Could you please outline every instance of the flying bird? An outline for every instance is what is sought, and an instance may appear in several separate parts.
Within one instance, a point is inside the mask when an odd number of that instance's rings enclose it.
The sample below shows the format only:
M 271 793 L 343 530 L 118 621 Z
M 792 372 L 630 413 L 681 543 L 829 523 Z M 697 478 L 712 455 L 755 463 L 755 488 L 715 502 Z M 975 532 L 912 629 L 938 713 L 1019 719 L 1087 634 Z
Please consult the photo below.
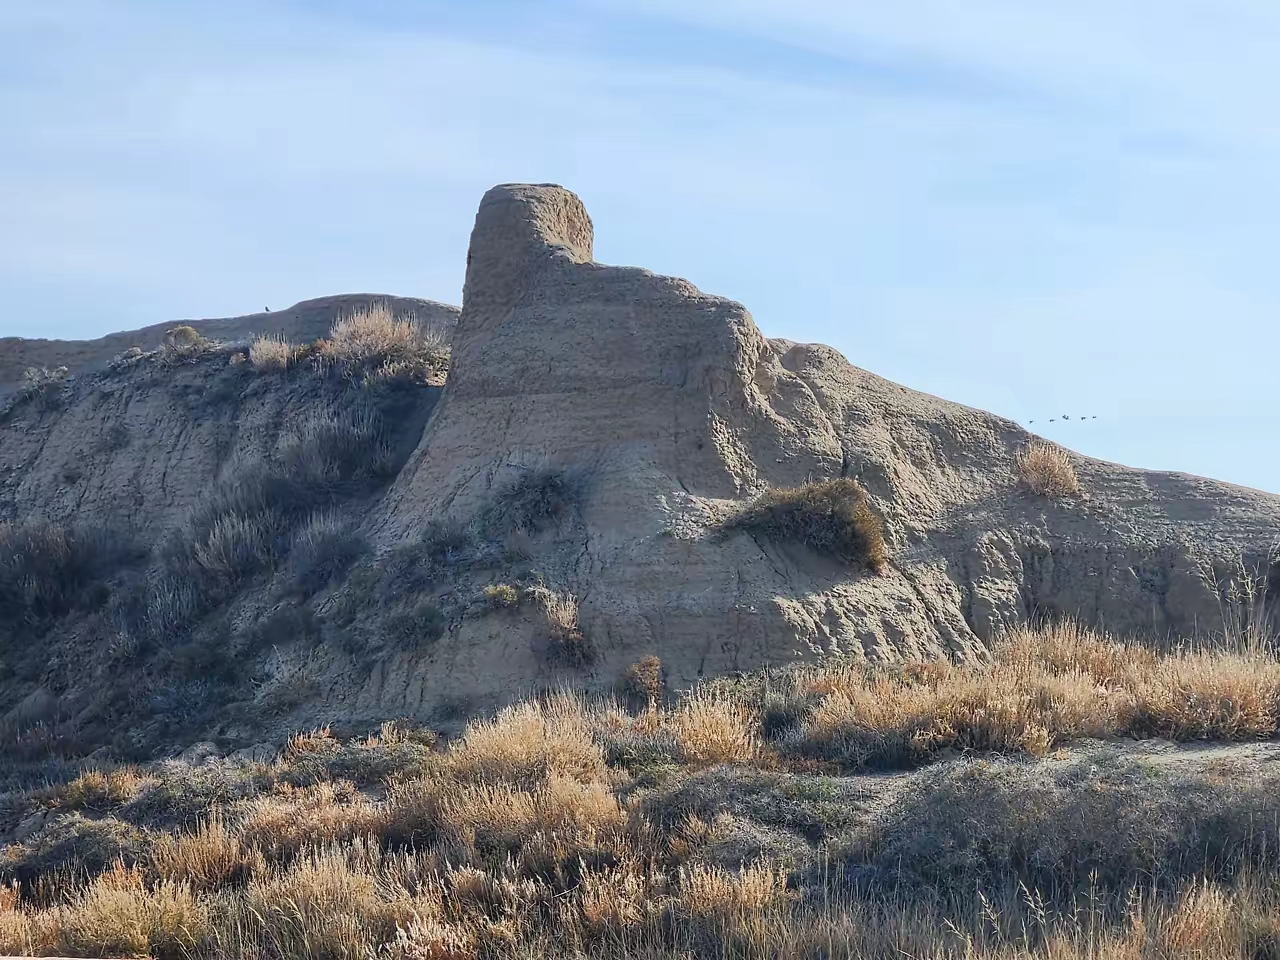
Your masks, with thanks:
M 1065 420 L 1069 420 L 1071 419 L 1069 415 L 1062 415 L 1062 419 Z

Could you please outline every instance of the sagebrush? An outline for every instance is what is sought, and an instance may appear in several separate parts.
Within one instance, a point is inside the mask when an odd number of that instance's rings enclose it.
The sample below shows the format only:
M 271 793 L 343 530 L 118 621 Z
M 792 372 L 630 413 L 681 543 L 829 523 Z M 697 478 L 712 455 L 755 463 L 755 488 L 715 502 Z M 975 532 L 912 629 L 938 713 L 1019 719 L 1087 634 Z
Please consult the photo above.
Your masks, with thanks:
M 138 550 L 126 532 L 102 527 L 62 524 L 44 520 L 35 519 L 19 524 L 0 522 L 0 630 L 14 632 L 43 629 L 56 619 L 76 608 L 103 601 L 106 588 L 103 581 L 114 573 L 120 565 L 137 558 Z
M 862 565 L 875 572 L 882 572 L 888 564 L 888 552 L 882 520 L 871 505 L 865 490 L 855 480 L 834 479 L 810 483 L 794 488 L 772 488 L 763 492 L 742 510 L 728 519 L 724 525 L 727 529 L 742 529 L 777 541 L 799 543 L 815 551 L 852 564 Z

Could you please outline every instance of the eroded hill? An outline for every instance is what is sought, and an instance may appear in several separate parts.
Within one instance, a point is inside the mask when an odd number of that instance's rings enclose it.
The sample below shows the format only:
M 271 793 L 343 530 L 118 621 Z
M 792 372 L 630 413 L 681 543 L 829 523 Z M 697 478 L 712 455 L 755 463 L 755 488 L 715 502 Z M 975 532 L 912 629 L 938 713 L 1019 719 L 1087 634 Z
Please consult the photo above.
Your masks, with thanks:
M 34 377 L 7 400 L 0 428 L 0 516 L 8 522 L 0 548 L 0 707 L 8 750 L 33 756 L 52 748 L 146 756 L 204 736 L 229 749 L 326 721 L 351 730 L 403 715 L 443 726 L 550 685 L 610 690 L 641 657 L 659 656 L 666 686 L 683 689 L 698 679 L 832 654 L 889 662 L 906 658 L 981 660 L 999 633 L 1046 614 L 1162 638 L 1222 629 L 1225 619 L 1269 615 L 1239 590 L 1272 577 L 1269 551 L 1280 533 L 1280 497 L 1187 475 L 1141 471 L 1067 455 L 1079 488 L 1046 497 L 1020 480 L 1018 460 L 1036 441 L 1013 422 L 897 386 L 851 365 L 831 348 L 765 339 L 741 304 L 704 294 L 685 281 L 592 261 L 593 226 L 577 197 L 557 186 L 507 185 L 485 194 L 472 235 L 462 313 L 424 301 L 388 301 L 376 329 L 328 335 L 335 319 L 368 310 L 368 299 L 193 326 L 194 340 L 164 340 L 162 331 L 97 346 L 6 345 L 9 361 L 68 371 Z M 451 331 L 448 367 L 439 340 L 404 346 L 407 311 Z M 780 488 L 802 491 L 788 500 L 758 498 Z M 255 347 L 246 338 L 262 332 L 281 338 Z M 883 539 L 883 562 L 864 550 Z

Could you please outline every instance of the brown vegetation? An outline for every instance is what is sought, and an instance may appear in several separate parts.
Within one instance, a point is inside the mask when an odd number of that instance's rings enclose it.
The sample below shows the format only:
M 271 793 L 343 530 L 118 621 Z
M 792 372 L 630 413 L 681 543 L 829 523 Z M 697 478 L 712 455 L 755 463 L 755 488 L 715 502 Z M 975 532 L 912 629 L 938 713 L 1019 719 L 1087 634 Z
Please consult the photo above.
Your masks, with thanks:
M 795 488 L 776 488 L 767 490 L 725 523 L 725 529 L 743 529 L 778 541 L 799 543 L 815 551 L 848 563 L 863 565 L 875 572 L 882 572 L 889 560 L 882 522 L 869 503 L 865 490 L 854 480 L 836 479 L 811 483 Z
M 519 590 L 513 585 L 507 583 L 487 584 L 483 589 L 483 594 L 490 605 L 497 609 L 511 608 L 518 605 L 520 597 Z
M 1034 441 L 1018 452 L 1015 462 L 1018 478 L 1027 488 L 1038 495 L 1053 498 L 1059 498 L 1077 494 L 1081 487 L 1069 454 L 1060 447 L 1044 441 Z
M 1280 664 L 1268 655 L 1233 655 L 1186 648 L 1161 655 L 1146 646 L 1119 642 L 1070 623 L 1044 630 L 1019 629 L 997 646 L 992 664 L 911 663 L 898 667 L 877 667 L 859 661 L 791 673 L 775 694 L 773 709 L 791 713 L 795 721 L 776 738 L 780 750 L 831 761 L 843 768 L 912 765 L 943 749 L 958 748 L 1042 756 L 1054 745 L 1083 738 L 1163 737 L 1178 741 L 1267 739 L 1275 735 L 1280 717 Z
M 42 367 L 28 367 L 23 372 L 22 379 L 17 391 L 17 396 L 24 400 L 29 400 L 63 384 L 69 375 L 69 369 L 65 366 L 59 366 L 54 368 Z
M 433 328 L 423 328 L 413 316 L 397 316 L 388 304 L 376 302 L 338 321 L 333 327 L 328 338 L 317 342 L 313 348 L 322 368 L 337 370 L 345 378 L 370 380 L 385 376 L 400 377 L 421 382 L 443 382 L 449 355 L 449 345 L 446 336 Z
M 547 638 L 552 658 L 572 667 L 581 668 L 590 665 L 595 659 L 594 648 L 580 627 L 578 601 L 572 594 L 560 594 L 539 584 L 524 590 L 521 599 L 530 601 L 544 619 Z
M 289 342 L 279 335 L 272 336 L 264 335 L 256 338 L 249 347 L 249 358 L 255 370 L 264 371 L 282 371 L 288 369 L 300 355 L 301 350 L 297 345 Z
M 368 384 L 387 377 L 422 384 L 441 384 L 447 371 L 450 349 L 447 334 L 434 327 L 424 327 L 411 315 L 397 315 L 387 303 L 375 302 L 337 320 L 328 337 L 309 344 L 295 344 L 278 335 L 260 335 L 249 345 L 248 356 L 253 368 L 260 372 L 282 372 L 308 359 L 319 371 L 335 371 L 344 378 Z
M 661 661 L 657 656 L 649 655 L 638 660 L 629 667 L 624 680 L 624 688 L 628 693 L 644 697 L 648 702 L 656 704 L 661 698 L 663 689 L 663 667 Z
M 562 695 L 511 707 L 489 720 L 475 720 L 447 747 L 401 724 L 347 743 L 322 730 L 296 737 L 272 764 L 87 771 L 76 780 L 10 801 L 53 810 L 58 823 L 0 855 L 0 920 L 0 952 L 177 957 L 691 957 L 1178 958 L 1267 956 L 1280 939 L 1280 781 L 1265 769 L 1155 768 L 1119 759 L 1002 759 L 1000 755 L 1035 755 L 1076 737 L 1164 736 L 1176 739 L 1241 740 L 1276 734 L 1280 663 L 1264 652 L 1153 651 L 1066 626 L 1012 635 L 987 665 L 911 664 L 891 668 L 848 662 L 706 684 L 668 708 L 654 698 L 639 712 Z M 901 778 L 832 776 L 865 765 L 919 764 L 945 745 L 986 753 L 992 760 L 947 760 Z M 636 670 L 636 684 L 651 686 L 660 666 Z

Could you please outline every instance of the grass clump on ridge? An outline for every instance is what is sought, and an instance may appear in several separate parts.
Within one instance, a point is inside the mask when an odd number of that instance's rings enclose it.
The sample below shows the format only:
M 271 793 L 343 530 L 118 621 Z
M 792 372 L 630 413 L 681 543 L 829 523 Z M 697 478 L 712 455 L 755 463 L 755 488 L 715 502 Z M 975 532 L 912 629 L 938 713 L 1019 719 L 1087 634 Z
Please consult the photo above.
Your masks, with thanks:
M 69 369 L 65 366 L 59 366 L 54 368 L 42 367 L 29 367 L 24 370 L 22 379 L 18 392 L 23 399 L 30 399 L 64 383 L 69 375 Z
M 268 371 L 282 371 L 288 369 L 299 357 L 301 350 L 297 345 L 285 340 L 282 335 L 261 335 L 254 339 L 249 348 L 249 359 L 254 369 L 261 372 Z
M 162 362 L 170 363 L 191 362 L 215 348 L 215 344 L 204 337 L 191 325 L 181 324 L 165 331 L 159 353 Z
M 999 648 L 990 664 L 859 668 L 843 662 L 804 668 L 781 693 L 806 700 L 791 728 L 805 738 L 832 728 L 823 702 L 888 694 L 878 712 L 840 715 L 847 728 L 897 734 L 931 711 L 993 756 L 947 760 L 897 778 L 848 778 L 820 773 L 764 726 L 780 677 L 705 684 L 668 707 L 653 696 L 640 712 L 560 694 L 521 703 L 472 722 L 447 745 L 397 723 L 346 742 L 324 729 L 294 737 L 276 761 L 251 766 L 166 764 L 92 775 L 21 798 L 55 811 L 44 830 L 0 855 L 0 954 L 148 955 L 160 957 L 291 956 L 339 958 L 599 957 L 603 960 L 928 957 L 943 960 L 1258 960 L 1280 942 L 1280 777 L 1266 764 L 1229 769 L 1207 762 L 1154 764 L 1104 752 L 1032 762 L 999 756 L 1027 751 L 1017 730 L 1041 723 L 1051 730 L 1222 739 L 1274 734 L 1280 663 L 1264 654 L 1194 651 L 1160 654 L 1069 626 L 1024 631 Z M 933 692 L 933 702 L 895 695 L 888 682 Z M 991 713 L 1011 735 L 978 737 Z
M 422 326 L 413 315 L 397 316 L 387 303 L 375 302 L 337 321 L 332 328 L 329 337 L 313 345 L 321 368 L 335 369 L 346 379 L 362 378 L 367 380 L 382 377 L 404 377 L 425 383 L 440 381 L 447 369 L 450 350 L 447 335 L 435 328 Z
M 851 564 L 860 564 L 877 573 L 883 572 L 889 562 L 882 521 L 871 506 L 865 491 L 856 481 L 843 478 L 810 483 L 794 488 L 775 488 L 767 490 L 754 499 L 745 509 L 725 522 L 725 529 L 741 529 L 776 541 L 799 543 L 817 552 Z
M 1015 459 L 1015 466 L 1018 477 L 1023 485 L 1037 495 L 1057 499 L 1077 494 L 1080 490 L 1080 484 L 1069 454 L 1060 447 L 1046 442 L 1034 441 L 1018 452 Z
M 399 315 L 385 302 L 374 302 L 336 320 L 327 337 L 305 345 L 292 343 L 280 334 L 263 334 L 254 339 L 248 350 L 249 361 L 257 372 L 282 372 L 308 359 L 318 371 L 335 371 L 344 379 L 370 384 L 385 379 L 395 379 L 421 384 L 441 384 L 447 371 L 450 352 L 449 335 L 439 327 L 422 325 L 412 314 Z

